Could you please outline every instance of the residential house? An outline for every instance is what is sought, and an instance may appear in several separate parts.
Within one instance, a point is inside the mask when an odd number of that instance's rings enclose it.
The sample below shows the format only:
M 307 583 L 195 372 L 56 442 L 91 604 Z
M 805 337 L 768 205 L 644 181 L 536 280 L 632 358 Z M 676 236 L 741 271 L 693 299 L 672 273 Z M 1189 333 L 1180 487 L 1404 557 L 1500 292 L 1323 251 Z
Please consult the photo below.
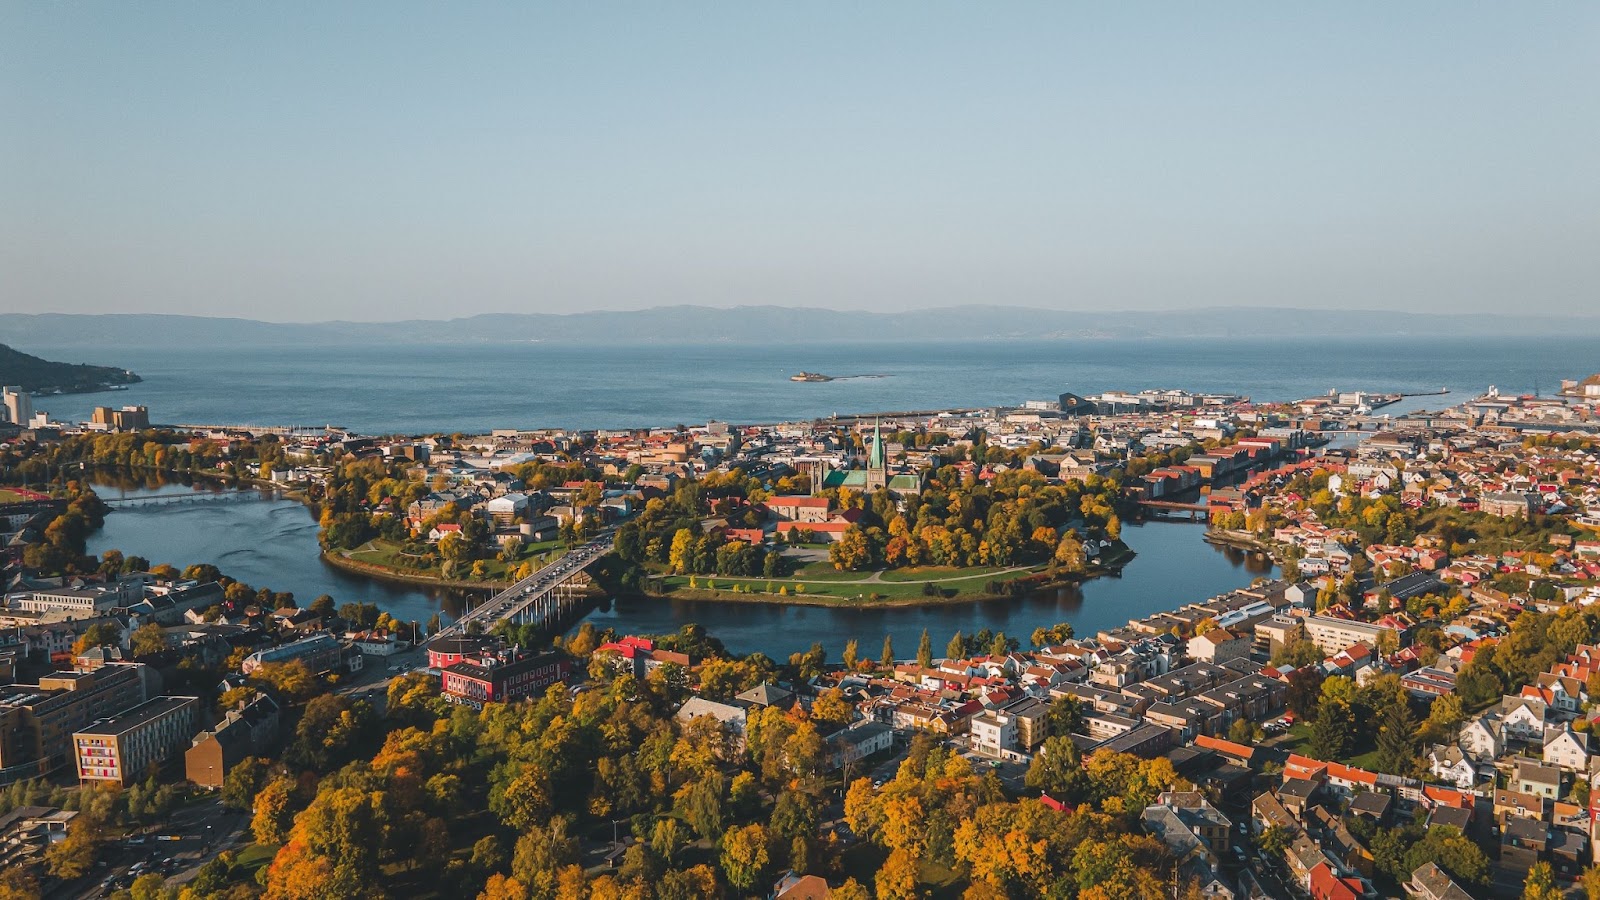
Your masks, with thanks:
M 1509 783 L 1509 787 L 1512 791 L 1553 800 L 1561 795 L 1562 776 L 1559 768 L 1529 759 L 1517 759 L 1513 777 Z
M 1551 726 L 1547 728 L 1543 748 L 1543 762 L 1570 771 L 1586 773 L 1589 767 L 1590 753 L 1587 733 L 1574 732 L 1567 724 L 1562 726 Z

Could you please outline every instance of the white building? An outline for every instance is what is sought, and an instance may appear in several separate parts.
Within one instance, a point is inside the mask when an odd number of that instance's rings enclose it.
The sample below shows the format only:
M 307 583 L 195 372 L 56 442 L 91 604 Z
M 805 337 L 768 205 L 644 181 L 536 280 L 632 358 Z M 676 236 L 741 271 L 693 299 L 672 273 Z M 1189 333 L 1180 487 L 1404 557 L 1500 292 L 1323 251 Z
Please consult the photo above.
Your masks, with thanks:
M 30 394 L 19 386 L 6 386 L 0 389 L 0 415 L 4 415 L 4 421 L 26 428 L 33 418 L 33 412 Z
M 1017 750 L 1018 732 L 1017 723 L 1015 717 L 999 711 L 990 710 L 971 719 L 970 728 L 971 740 L 973 749 L 986 755 L 999 756 L 1004 752 Z

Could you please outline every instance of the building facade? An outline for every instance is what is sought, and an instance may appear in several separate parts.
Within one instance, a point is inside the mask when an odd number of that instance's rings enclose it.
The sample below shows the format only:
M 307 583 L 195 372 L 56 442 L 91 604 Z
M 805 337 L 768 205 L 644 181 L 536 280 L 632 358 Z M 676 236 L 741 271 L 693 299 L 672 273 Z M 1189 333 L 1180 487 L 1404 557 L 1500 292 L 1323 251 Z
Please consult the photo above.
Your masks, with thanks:
M 125 786 L 143 780 L 149 771 L 177 755 L 189 744 L 198 727 L 199 701 L 196 697 L 163 696 L 154 698 L 121 714 L 94 724 L 73 734 L 80 782 L 110 782 Z

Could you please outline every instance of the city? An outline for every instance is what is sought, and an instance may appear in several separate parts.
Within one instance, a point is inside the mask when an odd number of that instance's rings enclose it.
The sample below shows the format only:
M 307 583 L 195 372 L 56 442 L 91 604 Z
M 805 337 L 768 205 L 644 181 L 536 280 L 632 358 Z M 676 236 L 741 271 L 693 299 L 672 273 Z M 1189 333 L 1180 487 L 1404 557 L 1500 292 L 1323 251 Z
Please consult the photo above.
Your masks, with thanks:
M 1104 866 L 1110 896 L 1178 890 L 1208 897 L 1502 896 L 1534 877 L 1571 885 L 1591 866 L 1591 683 L 1600 666 L 1599 375 L 1549 397 L 1484 395 L 1449 409 L 1383 415 L 1399 397 L 1348 392 L 1280 404 L 1174 390 L 1075 396 L 1003 407 L 742 426 L 400 437 L 152 428 L 146 409 L 105 410 L 83 424 L 54 423 L 7 395 L 7 589 L 0 643 L 8 868 L 79 896 L 161 888 L 276 891 L 313 871 L 390 886 L 487 875 L 485 891 L 618 890 L 647 877 L 668 897 L 717 891 L 908 896 L 945 884 L 1003 891 Z M 1106 567 L 1124 517 L 1206 521 L 1193 534 L 1273 560 L 1275 575 L 1217 597 L 1185 597 L 1174 583 L 1168 609 L 1086 634 L 1063 622 L 1022 633 L 923 634 L 916 648 L 864 633 L 780 659 L 732 655 L 698 624 L 664 635 L 619 634 L 583 620 L 598 597 L 623 590 L 667 602 L 678 590 L 727 602 L 882 605 L 988 602 L 1141 564 L 1129 553 Z M 430 579 L 499 593 L 424 624 L 325 595 L 310 602 L 231 580 L 220 566 L 82 554 L 86 534 L 117 513 L 89 488 L 95 468 L 188 476 L 191 484 L 293 493 L 318 516 L 326 552 L 373 575 Z M 373 815 L 396 816 L 397 835 L 354 861 L 330 844 Z M 546 723 L 542 750 L 487 733 L 509 708 Z M 367 791 L 422 791 L 360 812 L 338 786 L 359 770 Z M 474 801 L 487 819 L 474 843 L 442 827 Z M 1082 830 L 1108 857 L 1093 864 L 1053 840 Z M 492 750 L 458 757 L 447 736 L 463 728 Z M 529 835 L 569 849 L 525 860 Z M 192 489 L 167 502 L 218 502 L 231 494 Z M 1022 860 L 1000 850 L 1015 840 L 1039 841 Z M 637 737 L 604 739 L 606 715 Z M 880 588 L 846 593 L 856 571 Z M 387 563 L 359 559 L 382 545 Z

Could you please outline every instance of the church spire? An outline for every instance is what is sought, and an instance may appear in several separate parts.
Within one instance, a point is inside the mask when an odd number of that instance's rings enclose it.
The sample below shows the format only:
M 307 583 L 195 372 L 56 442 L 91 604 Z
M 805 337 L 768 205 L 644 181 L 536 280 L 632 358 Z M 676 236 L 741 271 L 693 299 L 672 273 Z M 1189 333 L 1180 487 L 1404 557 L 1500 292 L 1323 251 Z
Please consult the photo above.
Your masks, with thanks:
M 886 468 L 885 452 L 881 432 L 881 426 L 879 420 L 875 418 L 872 446 L 869 451 L 868 464 L 868 469 L 882 469 Z

